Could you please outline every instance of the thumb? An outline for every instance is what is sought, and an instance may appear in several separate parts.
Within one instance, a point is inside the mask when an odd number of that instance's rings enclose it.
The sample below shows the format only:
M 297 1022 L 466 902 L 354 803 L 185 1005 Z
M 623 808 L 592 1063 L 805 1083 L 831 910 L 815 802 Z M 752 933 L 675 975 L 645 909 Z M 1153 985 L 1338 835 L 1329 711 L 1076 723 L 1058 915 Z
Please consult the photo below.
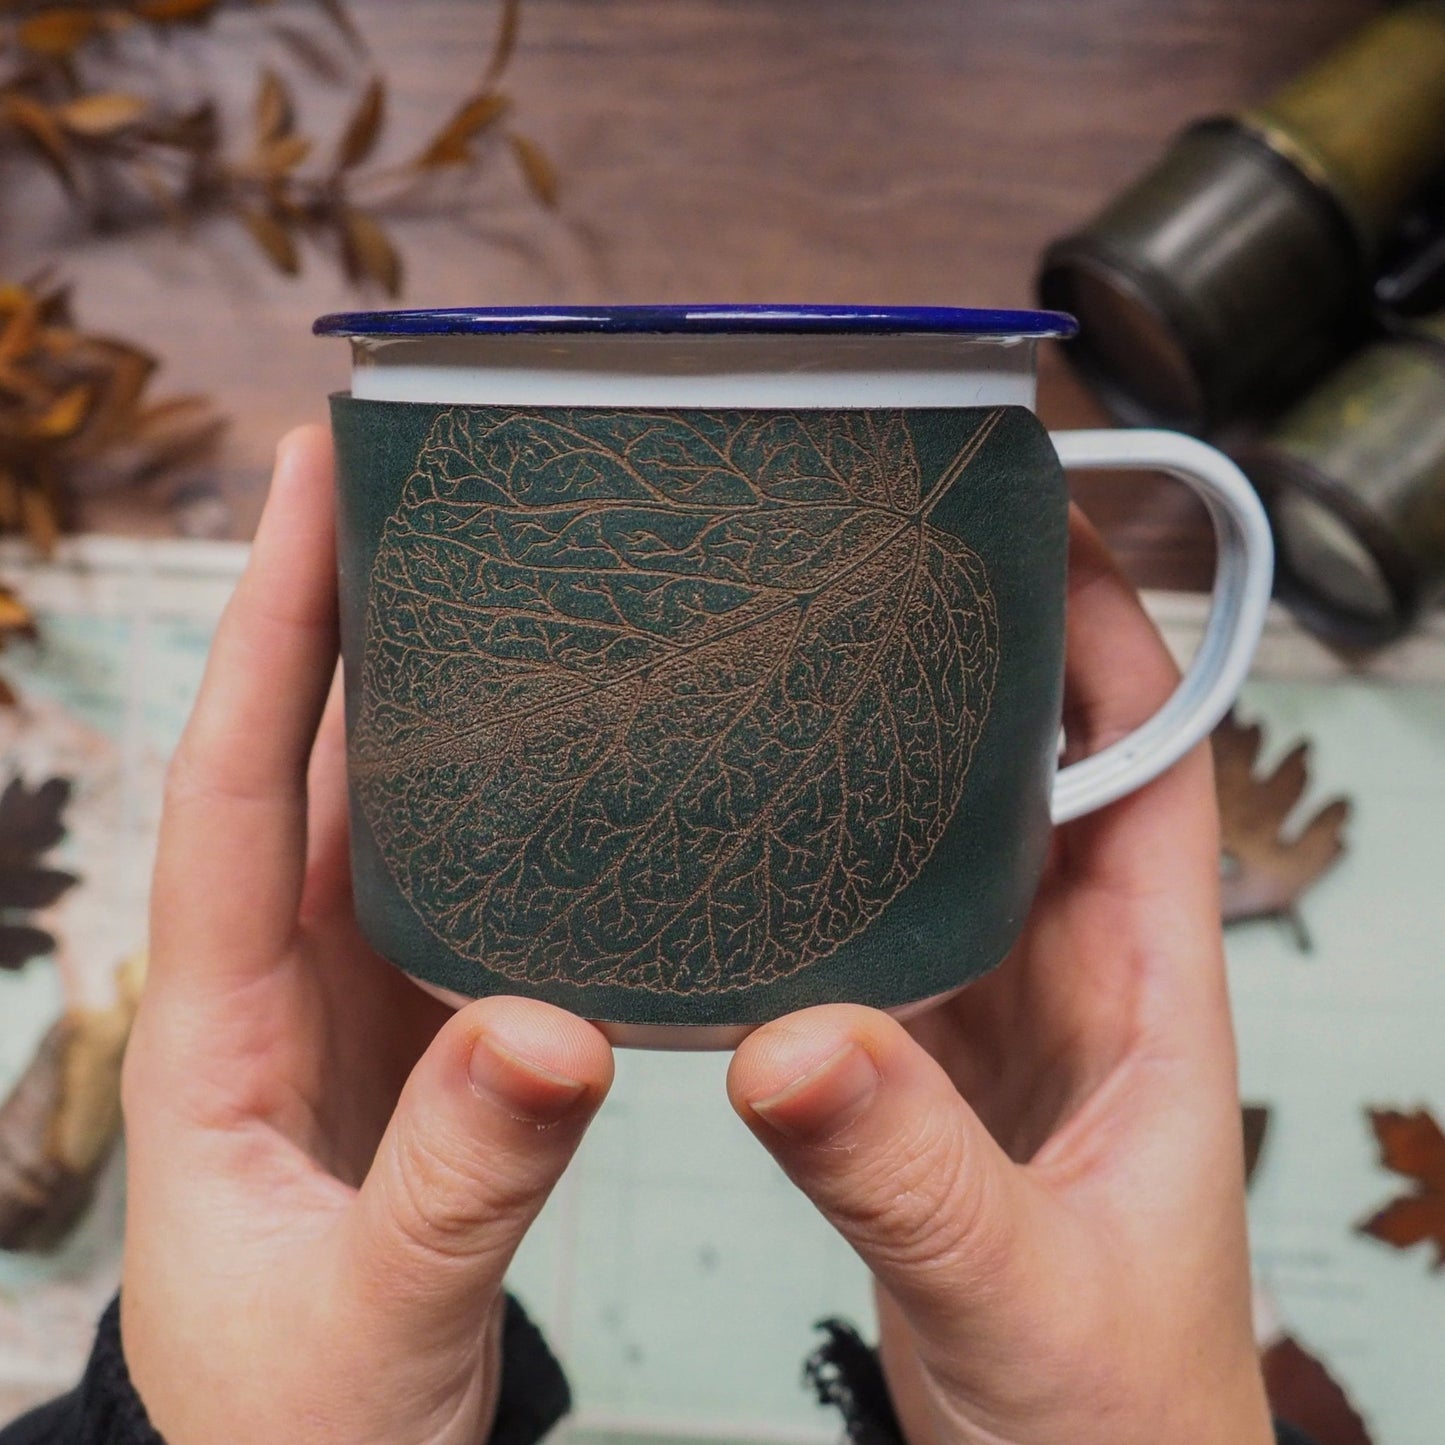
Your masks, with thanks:
M 360 1304 L 375 1328 L 394 1338 L 405 1355 L 463 1337 L 476 1339 L 485 1325 L 514 1252 L 580 1143 L 585 1128 L 613 1082 L 612 1050 L 597 1028 L 553 1006 L 520 998 L 496 997 L 471 1003 L 449 1020 L 412 1071 L 360 1192 L 345 1216 L 342 1234 L 342 1277 L 363 1295 Z
M 757 1030 L 736 1050 L 727 1086 L 733 1106 L 790 1177 L 853 1247 L 916 1329 L 941 1344 L 960 1345 L 975 1331 L 990 1339 L 998 1332 L 1000 1302 L 1020 1297 L 1038 1239 L 1036 1186 L 1003 1153 L 940 1067 L 893 1019 L 874 1010 L 832 1004 L 802 1011 Z

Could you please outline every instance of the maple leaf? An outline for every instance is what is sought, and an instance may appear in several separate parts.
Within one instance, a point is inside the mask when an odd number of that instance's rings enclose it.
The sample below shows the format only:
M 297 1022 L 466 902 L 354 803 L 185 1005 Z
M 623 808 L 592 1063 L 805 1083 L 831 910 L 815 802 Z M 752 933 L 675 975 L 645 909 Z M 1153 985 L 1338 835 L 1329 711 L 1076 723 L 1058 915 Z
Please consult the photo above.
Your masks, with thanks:
M 1341 834 L 1350 812 L 1350 802 L 1340 797 L 1325 804 L 1304 825 L 1291 833 L 1286 828 L 1308 782 L 1308 745 L 1300 742 L 1267 776 L 1255 773 L 1263 738 L 1259 724 L 1241 725 L 1231 712 L 1211 735 L 1221 827 L 1221 844 L 1225 862 L 1221 883 L 1223 916 L 1226 922 L 1265 917 L 1293 916 L 1300 898 L 1340 857 L 1345 849 Z
M 71 792 L 71 782 L 62 778 L 51 778 L 31 790 L 20 777 L 13 777 L 0 796 L 0 969 L 16 970 L 31 958 L 54 950 L 55 940 L 51 934 L 25 920 L 30 911 L 50 905 L 79 880 L 72 873 L 42 866 L 36 861 L 64 837 L 63 813 Z
M 827 956 L 863 929 L 917 876 L 953 818 L 991 701 L 999 651 L 996 609 L 982 561 L 959 538 L 929 521 L 935 505 L 986 444 L 1002 413 L 984 413 L 958 455 L 925 485 L 906 414 L 452 410 L 439 414 L 382 540 L 370 577 L 359 713 L 350 758 L 362 808 L 395 880 L 427 926 L 454 951 L 520 981 L 554 978 L 683 994 L 720 992 L 786 976 Z
M 1434 1246 L 1434 1270 L 1445 1270 L 1445 1134 L 1428 1110 L 1422 1108 L 1408 1114 L 1391 1110 L 1369 1110 L 1368 1116 L 1379 1146 L 1382 1166 L 1414 1182 L 1414 1189 L 1389 1203 L 1357 1227 L 1360 1231 L 1403 1251 L 1423 1242 Z
M 1370 1434 L 1343 1387 L 1332 1375 L 1325 1363 L 1288 1334 L 1270 1344 L 1260 1356 L 1271 1413 L 1306 1433 L 1315 1445 L 1372 1445 Z

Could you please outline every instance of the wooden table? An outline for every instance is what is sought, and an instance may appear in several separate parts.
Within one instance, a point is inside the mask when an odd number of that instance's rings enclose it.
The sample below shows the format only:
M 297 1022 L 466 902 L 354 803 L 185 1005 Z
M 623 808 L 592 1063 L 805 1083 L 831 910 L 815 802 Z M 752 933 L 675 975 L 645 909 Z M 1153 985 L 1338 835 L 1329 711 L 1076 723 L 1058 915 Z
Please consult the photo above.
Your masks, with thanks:
M 546 146 L 563 178 L 561 211 L 549 214 L 528 200 L 503 154 L 479 178 L 464 216 L 397 221 L 409 265 L 408 304 L 757 300 L 1029 305 L 1038 252 L 1133 177 L 1185 121 L 1257 99 L 1380 7 L 1362 0 L 815 0 L 526 0 L 522 41 L 510 78 L 519 124 Z M 166 358 L 162 387 L 209 390 L 236 421 L 215 478 L 229 511 L 206 524 L 244 537 L 254 523 L 274 440 L 291 423 L 322 416 L 325 392 L 345 383 L 344 348 L 308 338 L 314 314 L 355 304 L 331 260 L 312 254 L 299 282 L 269 275 L 236 227 L 220 221 L 186 243 L 167 234 L 76 240 L 43 180 L 0 240 L 0 266 L 18 273 L 53 255 L 75 281 L 82 318 L 145 342 Z M 393 88 L 390 146 L 402 156 L 475 81 L 496 12 L 471 0 L 354 0 L 352 8 Z M 1141 583 L 1197 587 L 1208 581 L 1211 552 L 1202 512 L 1172 482 L 1081 478 L 1076 492 Z M 261 59 L 289 63 L 256 17 L 238 12 L 186 49 L 188 66 L 210 67 L 243 119 Z M 1095 424 L 1104 417 L 1055 355 L 1045 356 L 1041 408 L 1050 425 Z M 330 136 L 347 92 L 303 79 L 305 127 Z M 141 520 L 126 502 L 92 506 L 90 524 L 133 531 Z

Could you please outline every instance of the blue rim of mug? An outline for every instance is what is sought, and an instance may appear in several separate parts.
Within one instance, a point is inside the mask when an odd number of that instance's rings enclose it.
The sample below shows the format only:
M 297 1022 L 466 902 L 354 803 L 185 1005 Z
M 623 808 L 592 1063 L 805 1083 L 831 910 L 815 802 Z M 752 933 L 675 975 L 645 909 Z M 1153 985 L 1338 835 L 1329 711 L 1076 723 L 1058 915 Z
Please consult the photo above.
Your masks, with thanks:
M 930 334 L 985 339 L 1065 339 L 1076 334 L 1079 325 L 1071 315 L 1058 311 L 892 306 L 754 305 L 663 305 L 651 306 L 452 308 L 336 313 L 321 316 L 313 325 L 314 335 L 340 337 L 555 334 L 780 334 L 833 335 Z

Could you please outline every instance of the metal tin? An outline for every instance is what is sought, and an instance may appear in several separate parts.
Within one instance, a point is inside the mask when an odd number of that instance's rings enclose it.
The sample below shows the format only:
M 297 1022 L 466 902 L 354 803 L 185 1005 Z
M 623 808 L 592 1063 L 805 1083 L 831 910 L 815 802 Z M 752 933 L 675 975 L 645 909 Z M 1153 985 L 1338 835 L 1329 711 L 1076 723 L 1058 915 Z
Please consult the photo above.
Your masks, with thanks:
M 1239 457 L 1270 511 L 1278 548 L 1277 586 L 1281 597 L 1316 633 L 1348 646 L 1378 646 L 1403 634 L 1430 601 L 1445 591 L 1445 316 L 1445 312 L 1416 324 L 1408 333 L 1374 343 L 1344 364 Z
M 1176 139 L 1160 161 L 1083 228 L 1048 247 L 1038 282 L 1043 301 L 1079 316 L 1082 329 L 1069 355 L 1123 419 L 1211 432 L 1245 417 L 1267 415 L 1299 394 L 1362 338 L 1373 268 L 1409 201 L 1445 163 L 1445 0 L 1418 0 L 1390 10 L 1260 107 L 1190 127 Z

